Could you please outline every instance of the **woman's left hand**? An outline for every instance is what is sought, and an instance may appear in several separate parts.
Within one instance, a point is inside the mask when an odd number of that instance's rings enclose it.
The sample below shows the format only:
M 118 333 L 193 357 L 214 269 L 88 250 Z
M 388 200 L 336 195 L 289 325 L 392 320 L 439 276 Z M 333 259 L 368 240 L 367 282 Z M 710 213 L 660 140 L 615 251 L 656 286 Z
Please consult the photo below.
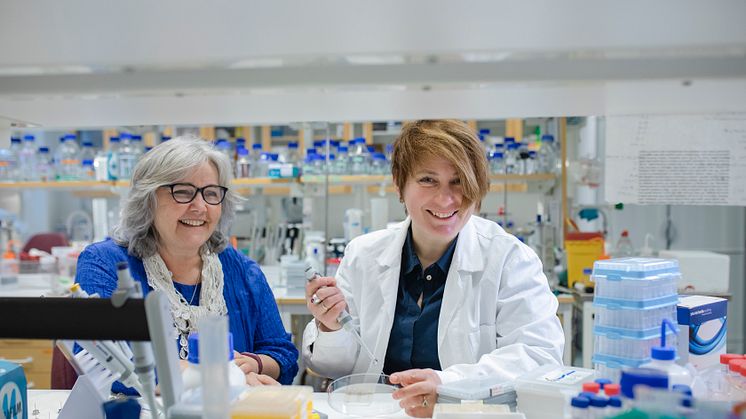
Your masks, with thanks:
M 250 373 L 258 373 L 259 367 L 257 361 L 253 358 L 235 351 L 234 352 L 234 361 L 244 373 L 247 377 Z
M 437 386 L 442 383 L 439 377 L 435 371 L 431 369 L 412 369 L 405 371 L 395 373 L 390 376 L 391 383 L 403 386 L 392 394 L 393 398 L 400 401 L 400 406 L 404 409 L 406 414 L 410 416 L 423 418 L 432 417 L 434 406 L 437 400 Z

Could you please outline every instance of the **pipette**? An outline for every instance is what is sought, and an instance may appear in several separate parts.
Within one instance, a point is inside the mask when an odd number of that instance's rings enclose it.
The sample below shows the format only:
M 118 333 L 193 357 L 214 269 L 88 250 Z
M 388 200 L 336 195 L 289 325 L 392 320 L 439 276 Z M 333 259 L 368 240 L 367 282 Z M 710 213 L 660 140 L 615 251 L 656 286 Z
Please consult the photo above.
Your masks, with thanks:
M 377 359 L 365 343 L 362 338 L 357 329 L 355 328 L 353 320 L 350 314 L 344 309 L 338 316 L 337 320 L 344 329 L 354 336 L 357 341 L 372 361 L 374 365 L 379 364 Z M 313 270 L 312 266 L 307 265 L 305 271 L 305 275 L 308 282 L 320 276 L 318 273 Z M 321 301 L 313 301 L 314 304 L 319 304 Z

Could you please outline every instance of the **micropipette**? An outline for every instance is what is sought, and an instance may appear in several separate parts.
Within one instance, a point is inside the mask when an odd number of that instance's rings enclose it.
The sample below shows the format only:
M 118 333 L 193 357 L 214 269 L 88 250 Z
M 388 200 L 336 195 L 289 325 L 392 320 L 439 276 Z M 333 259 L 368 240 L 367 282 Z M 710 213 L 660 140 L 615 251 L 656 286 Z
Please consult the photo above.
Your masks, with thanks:
M 353 319 L 347 310 L 343 310 L 338 316 L 337 320 L 343 328 L 353 335 L 362 348 L 367 354 L 372 361 L 374 365 L 379 363 L 377 359 L 365 343 L 354 325 Z M 307 265 L 305 271 L 305 275 L 308 282 L 320 276 L 310 265 Z M 314 304 L 319 304 L 319 302 L 313 301 Z

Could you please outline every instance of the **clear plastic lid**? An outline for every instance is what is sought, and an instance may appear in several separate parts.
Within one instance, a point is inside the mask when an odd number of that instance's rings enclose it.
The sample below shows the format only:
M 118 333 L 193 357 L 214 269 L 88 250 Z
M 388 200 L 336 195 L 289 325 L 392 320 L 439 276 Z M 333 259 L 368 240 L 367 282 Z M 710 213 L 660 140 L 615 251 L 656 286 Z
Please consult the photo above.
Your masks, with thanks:
M 623 258 L 594 261 L 593 275 L 616 276 L 627 278 L 644 278 L 663 273 L 680 273 L 678 260 L 672 259 L 644 258 L 636 257 Z
M 329 405 L 337 411 L 346 415 L 361 416 L 370 416 L 385 415 L 401 411 L 398 400 L 393 399 L 392 393 L 400 387 L 390 382 L 389 376 L 381 374 L 354 374 L 339 378 L 331 383 L 327 389 Z
M 534 370 L 519 377 L 515 381 L 515 385 L 517 390 L 522 388 L 534 390 L 533 389 L 546 391 L 569 390 L 573 390 L 580 389 L 583 382 L 595 380 L 596 376 L 596 371 L 589 369 L 568 366 L 550 365 L 544 365 Z
M 483 378 L 464 379 L 437 386 L 437 391 L 439 395 L 464 400 L 483 400 L 508 394 L 515 391 L 515 387 L 513 381 L 508 381 L 501 377 L 485 377 Z

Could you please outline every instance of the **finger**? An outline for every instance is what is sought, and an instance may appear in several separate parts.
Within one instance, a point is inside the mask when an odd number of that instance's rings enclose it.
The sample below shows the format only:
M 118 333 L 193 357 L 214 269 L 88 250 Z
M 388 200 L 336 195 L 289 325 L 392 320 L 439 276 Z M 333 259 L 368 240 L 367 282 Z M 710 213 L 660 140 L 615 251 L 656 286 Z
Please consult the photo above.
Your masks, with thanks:
M 334 286 L 330 286 L 328 287 L 324 287 L 317 290 L 314 294 L 315 295 L 316 295 L 319 300 L 324 300 L 332 296 L 337 295 L 342 295 L 342 293 L 340 289 Z
M 417 369 L 411 369 L 404 371 L 395 373 L 390 376 L 391 383 L 398 384 L 405 386 L 424 380 L 423 374 L 423 370 Z
M 434 389 L 432 384 L 426 381 L 423 381 L 407 385 L 395 391 L 392 395 L 395 399 L 419 398 L 420 402 L 423 396 L 429 396 L 434 393 Z
M 276 381 L 276 380 L 269 376 L 264 374 L 258 374 L 257 377 L 258 381 L 262 384 L 265 385 L 280 386 L 280 383 Z
M 432 417 L 432 415 L 434 408 L 430 406 L 426 407 L 419 405 L 419 406 L 407 408 L 404 409 L 406 414 L 409 416 L 419 418 L 428 418 Z
M 335 278 L 331 277 L 320 277 L 306 283 L 306 287 L 307 297 L 310 297 L 312 294 L 325 287 L 336 287 L 336 282 Z
M 253 372 L 249 372 L 251 373 L 246 374 L 246 384 L 250 386 L 258 386 L 262 385 L 261 381 L 259 379 L 257 374 Z
M 253 373 L 253 370 L 250 364 L 248 363 L 244 363 L 240 365 L 239 366 L 239 367 L 244 374 L 247 375 Z

